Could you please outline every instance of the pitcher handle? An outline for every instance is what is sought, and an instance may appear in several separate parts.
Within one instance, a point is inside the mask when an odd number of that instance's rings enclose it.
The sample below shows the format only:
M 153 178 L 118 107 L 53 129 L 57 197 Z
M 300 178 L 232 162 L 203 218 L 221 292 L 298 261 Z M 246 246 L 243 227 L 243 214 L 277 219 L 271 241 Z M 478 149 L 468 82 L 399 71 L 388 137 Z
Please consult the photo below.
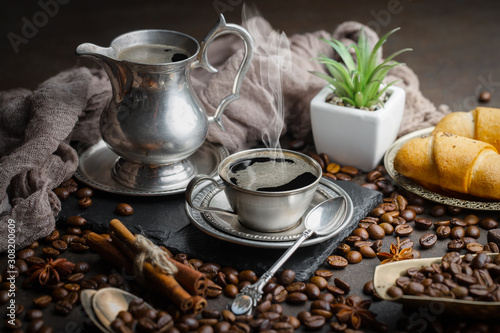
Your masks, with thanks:
M 192 200 L 192 195 L 194 191 L 198 184 L 204 181 L 211 181 L 219 190 L 224 190 L 225 185 L 219 183 L 211 177 L 207 175 L 197 175 L 191 180 L 187 186 L 186 191 L 186 201 L 190 207 L 196 210 L 201 212 L 214 213 L 231 216 L 238 216 L 234 212 L 227 210 L 214 207 L 203 207 L 195 205 Z
M 244 28 L 236 24 L 226 23 L 224 16 L 220 14 L 218 23 L 214 26 L 201 43 L 201 51 L 199 57 L 199 65 L 210 73 L 217 73 L 217 69 L 212 66 L 208 61 L 207 55 L 207 51 L 210 44 L 214 39 L 222 35 L 231 33 L 237 35 L 243 40 L 245 53 L 242 61 L 235 76 L 231 94 L 225 97 L 219 104 L 213 116 L 208 117 L 209 123 L 216 123 L 221 130 L 225 131 L 222 121 L 222 116 L 225 109 L 229 103 L 239 98 L 239 91 L 243 80 L 250 66 L 253 55 L 253 39 L 249 32 Z

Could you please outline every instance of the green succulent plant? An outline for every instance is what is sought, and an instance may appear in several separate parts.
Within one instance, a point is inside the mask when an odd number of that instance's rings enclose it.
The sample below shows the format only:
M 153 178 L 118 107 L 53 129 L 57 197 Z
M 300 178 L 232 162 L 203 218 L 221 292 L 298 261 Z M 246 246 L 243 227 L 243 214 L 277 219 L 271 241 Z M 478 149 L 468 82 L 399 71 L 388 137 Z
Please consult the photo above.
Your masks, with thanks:
M 402 64 L 393 60 L 398 55 L 404 52 L 413 50 L 409 48 L 403 49 L 392 54 L 379 64 L 377 62 L 377 52 L 390 35 L 400 29 L 397 28 L 390 31 L 381 38 L 371 50 L 367 39 L 363 30 L 360 32 L 357 45 L 353 44 L 347 47 L 341 42 L 335 39 L 329 40 L 322 38 L 322 40 L 330 45 L 339 55 L 342 61 L 341 63 L 324 55 L 314 59 L 325 65 L 330 75 L 321 72 L 313 71 L 311 73 L 327 81 L 334 92 L 342 101 L 358 108 L 364 107 L 369 108 L 377 104 L 382 105 L 381 97 L 387 89 L 397 81 L 390 82 L 381 89 L 382 82 L 389 70 Z M 349 50 L 350 48 L 354 49 L 356 61 L 353 58 Z

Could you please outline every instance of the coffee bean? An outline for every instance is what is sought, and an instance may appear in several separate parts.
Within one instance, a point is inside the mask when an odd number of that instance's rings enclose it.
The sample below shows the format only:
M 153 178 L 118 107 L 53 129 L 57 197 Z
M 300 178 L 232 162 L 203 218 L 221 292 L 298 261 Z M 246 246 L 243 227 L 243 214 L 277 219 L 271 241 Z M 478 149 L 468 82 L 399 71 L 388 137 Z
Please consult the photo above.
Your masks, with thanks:
M 456 226 L 451 229 L 450 236 L 451 239 L 460 239 L 464 237 L 465 236 L 465 232 L 464 228 L 460 226 Z
M 89 208 L 92 204 L 92 199 L 88 197 L 85 197 L 78 200 L 78 206 L 83 209 L 85 209 Z
M 361 185 L 362 187 L 367 188 L 371 190 L 377 191 L 379 190 L 378 186 L 372 183 L 365 183 Z
M 336 286 L 341 289 L 345 292 L 347 293 L 351 290 L 351 286 L 346 282 L 343 280 L 339 278 L 335 278 L 334 281 L 335 286 Z
M 61 300 L 69 294 L 69 291 L 63 288 L 59 287 L 52 290 L 51 296 L 53 300 L 57 301 Z
M 235 298 L 236 295 L 239 291 L 237 286 L 232 284 L 229 284 L 225 286 L 223 290 L 224 291 L 224 295 L 230 298 Z
M 366 295 L 371 296 L 373 295 L 375 291 L 373 283 L 373 281 L 369 280 L 371 281 L 367 281 L 363 286 L 363 293 Z
M 82 253 L 87 251 L 89 248 L 89 247 L 81 243 L 72 242 L 70 246 L 71 246 L 72 250 L 78 253 Z
M 424 218 L 415 218 L 414 222 L 415 226 L 415 228 L 422 230 L 426 230 L 430 228 L 433 224 L 431 220 Z
M 61 252 L 63 252 L 67 250 L 68 246 L 68 244 L 62 240 L 56 240 L 51 243 L 51 244 L 53 248 Z
M 307 295 L 301 292 L 291 292 L 293 293 L 289 293 L 286 298 L 286 302 L 293 304 L 301 304 L 305 303 L 308 299 Z
M 477 253 L 483 250 L 483 245 L 482 245 L 478 243 L 470 243 L 466 245 L 467 250 L 472 253 Z
M 383 228 L 378 225 L 374 224 L 367 229 L 367 230 L 369 234 L 370 238 L 376 240 L 381 239 L 385 236 L 385 232 Z
M 419 240 L 420 245 L 424 248 L 429 248 L 433 246 L 437 241 L 437 237 L 435 234 L 431 233 L 426 233 L 428 234 L 424 234 Z
M 323 327 L 326 321 L 325 317 L 318 315 L 312 315 L 303 319 L 302 323 L 306 329 L 311 330 L 318 330 L 322 327 Z
M 43 311 L 42 311 L 38 309 L 31 309 L 26 312 L 25 319 L 28 319 L 26 320 L 30 321 L 43 318 Z
M 316 270 L 315 273 L 316 276 L 318 276 L 322 277 L 327 280 L 333 276 L 333 273 L 331 271 L 327 270 Z
M 297 281 L 296 281 L 287 286 L 286 285 L 286 289 L 289 293 L 296 292 L 304 292 L 306 288 L 306 286 L 305 282 Z
M 491 97 L 491 93 L 488 91 L 484 90 L 480 92 L 478 96 L 478 100 L 481 102 L 486 102 L 490 101 Z
M 373 242 L 372 249 L 377 253 L 381 251 L 383 245 L 383 241 L 381 240 L 377 240 Z
M 357 236 L 361 238 L 361 240 L 367 240 L 369 237 L 369 235 L 366 229 L 362 228 L 356 228 L 351 234 L 355 236 Z
M 70 216 L 66 219 L 66 223 L 70 226 L 77 227 L 82 227 L 86 225 L 87 223 L 86 219 L 80 216 Z
M 402 296 L 403 295 L 403 291 L 400 287 L 394 286 L 392 286 L 388 288 L 386 292 L 388 296 L 394 298 L 398 298 Z
M 384 234 L 387 235 L 391 235 L 394 231 L 394 226 L 393 228 L 392 224 L 385 222 L 381 223 L 378 225 L 384 230 Z
M 309 282 L 315 284 L 320 290 L 324 290 L 328 284 L 328 282 L 325 278 L 318 276 L 314 276 L 309 279 Z
M 361 238 L 358 236 L 354 236 L 353 235 L 346 237 L 344 240 L 344 242 L 351 246 L 351 247 L 354 246 L 355 243 L 361 241 Z
M 222 294 L 223 290 L 222 287 L 213 282 L 212 280 L 208 280 L 207 287 L 207 298 L 215 298 Z
M 274 289 L 272 293 L 273 297 L 273 301 L 277 303 L 281 303 L 285 301 L 288 295 L 288 293 L 284 286 L 279 285 Z
M 465 222 L 469 225 L 475 225 L 479 223 L 479 219 L 476 215 L 472 214 L 468 214 L 464 219 Z
M 349 264 L 354 264 L 358 263 L 362 261 L 362 256 L 360 252 L 356 251 L 350 251 L 350 252 L 346 254 L 346 258 Z
M 454 239 L 450 241 L 447 246 L 450 251 L 458 251 L 466 246 L 463 240 L 461 239 Z
M 44 239 L 45 242 L 50 243 L 54 241 L 55 240 L 59 239 L 60 235 L 60 234 L 58 230 L 53 230 L 50 235 L 46 236 Z
M 410 225 L 406 224 L 400 224 L 402 225 L 397 225 L 395 228 L 395 234 L 399 236 L 408 236 L 413 232 L 413 228 Z
M 53 191 L 56 195 L 61 201 L 65 201 L 69 196 L 69 191 L 65 188 L 57 187 L 59 188 L 55 188 Z
M 364 258 L 370 258 L 368 259 L 374 258 L 376 257 L 376 253 L 371 246 L 364 245 L 359 248 L 359 252 L 362 256 Z
M 79 199 L 81 199 L 87 197 L 92 197 L 94 193 L 92 189 L 88 187 L 84 187 L 76 191 L 75 196 Z
M 57 250 L 51 247 L 45 247 L 47 248 L 43 248 L 42 251 L 45 256 L 49 258 L 54 258 L 60 255 L 60 252 Z
M 484 217 L 486 218 L 482 218 L 479 222 L 479 225 L 483 228 L 487 230 L 493 229 L 498 227 L 498 223 L 495 219 L 488 217 Z
M 416 213 L 414 210 L 410 209 L 406 209 L 402 211 L 401 210 L 400 216 L 406 220 L 408 222 L 414 221 L 414 220 L 416 217 Z
M 340 172 L 348 175 L 352 177 L 358 175 L 359 171 L 358 169 L 352 166 L 343 166 L 340 168 Z
M 480 230 L 477 226 L 473 225 L 469 225 L 471 226 L 466 227 L 465 232 L 465 236 L 467 237 L 471 237 L 476 239 L 480 237 Z
M 26 248 L 18 252 L 16 256 L 17 258 L 18 259 L 25 260 L 30 257 L 33 257 L 35 253 L 35 251 L 34 250 L 30 248 Z
M 320 166 L 323 171 L 326 167 L 324 160 L 317 154 L 313 152 L 308 152 L 307 155 L 308 155 L 316 161 Z
M 257 274 L 252 270 L 244 270 L 239 273 L 238 277 L 240 281 L 247 281 L 251 283 L 255 283 L 258 279 Z M 295 274 L 292 270 L 284 274 L 290 274 L 290 278 L 293 274 L 293 279 L 295 278 Z
M 405 208 L 408 210 L 413 210 L 417 216 L 418 215 L 423 214 L 425 210 L 424 207 L 424 206 L 413 205 L 409 205 Z
M 326 261 L 328 265 L 334 268 L 338 269 L 347 267 L 348 263 L 348 261 L 343 257 L 336 255 L 332 255 L 328 257 L 327 257 Z
M 48 306 L 51 302 L 52 301 L 52 297 L 48 295 L 43 295 L 33 299 L 33 303 L 36 308 L 44 308 Z
M 332 173 L 330 174 L 335 174 L 339 172 L 341 167 L 340 166 L 339 164 L 335 163 L 329 163 L 326 168 L 327 172 Z
M 65 232 L 68 234 L 72 235 L 76 235 L 78 236 L 82 234 L 82 232 L 81 228 L 72 226 L 70 226 L 66 228 Z
M 120 203 L 116 206 L 115 211 L 116 213 L 123 216 L 127 216 L 132 215 L 134 211 L 133 207 L 128 204 L 124 203 Z
M 421 283 L 411 281 L 406 287 L 405 290 L 404 290 L 406 294 L 411 295 L 419 295 L 424 293 L 425 288 L 423 284 Z
M 74 267 L 73 269 L 73 273 L 82 273 L 84 274 L 89 272 L 90 270 L 90 266 L 88 262 L 77 262 Z
M 337 177 L 333 174 L 326 172 L 324 174 L 323 172 L 323 177 L 333 180 L 337 180 Z
M 320 288 L 316 285 L 312 283 L 306 283 L 306 287 L 304 293 L 307 295 L 308 299 L 313 300 L 317 299 L 320 296 L 321 292 Z
M 54 307 L 54 311 L 56 314 L 63 315 L 68 315 L 72 310 L 73 306 L 69 302 L 63 300 L 56 302 L 56 303 Z
M 445 215 L 446 213 L 446 207 L 442 205 L 434 205 L 430 210 L 429 214 L 434 217 L 441 217 Z
M 436 230 L 436 234 L 439 239 L 443 239 L 449 237 L 451 232 L 451 228 L 448 226 L 439 226 Z
M 284 269 L 279 275 L 279 279 L 280 283 L 286 286 L 293 282 L 295 278 L 295 273 L 294 271 L 289 269 Z
M 373 183 L 379 178 L 383 176 L 383 175 L 380 171 L 376 170 L 374 170 L 367 174 L 366 178 L 365 178 L 367 182 L 372 183 Z
M 352 179 L 352 177 L 350 175 L 343 173 L 340 172 L 335 175 L 337 179 L 337 180 L 346 181 L 351 181 Z

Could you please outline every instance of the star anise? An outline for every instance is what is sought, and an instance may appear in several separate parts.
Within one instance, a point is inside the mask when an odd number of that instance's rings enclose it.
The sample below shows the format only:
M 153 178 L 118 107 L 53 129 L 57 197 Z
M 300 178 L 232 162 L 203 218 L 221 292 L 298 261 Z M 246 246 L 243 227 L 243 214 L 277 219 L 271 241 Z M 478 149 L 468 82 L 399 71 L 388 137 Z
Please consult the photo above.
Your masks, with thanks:
M 371 300 L 363 300 L 358 296 L 354 295 L 348 297 L 345 301 L 345 303 L 332 304 L 331 307 L 332 312 L 336 315 L 337 319 L 340 323 L 345 323 L 355 329 L 359 329 L 362 326 L 368 326 L 376 322 L 375 318 L 375 314 L 369 310 L 371 304 Z
M 412 249 L 411 247 L 407 248 L 401 248 L 399 237 L 397 239 L 397 244 L 395 245 L 391 243 L 390 249 L 390 253 L 385 252 L 381 252 L 377 253 L 377 257 L 381 260 L 381 264 L 397 261 L 412 259 Z
M 45 285 L 51 281 L 60 282 L 60 275 L 65 276 L 70 274 L 74 268 L 75 264 L 65 259 L 58 259 L 54 260 L 49 257 L 45 263 L 36 264 L 31 267 L 29 271 L 31 275 L 30 282 L 32 282 L 38 279 L 39 285 Z

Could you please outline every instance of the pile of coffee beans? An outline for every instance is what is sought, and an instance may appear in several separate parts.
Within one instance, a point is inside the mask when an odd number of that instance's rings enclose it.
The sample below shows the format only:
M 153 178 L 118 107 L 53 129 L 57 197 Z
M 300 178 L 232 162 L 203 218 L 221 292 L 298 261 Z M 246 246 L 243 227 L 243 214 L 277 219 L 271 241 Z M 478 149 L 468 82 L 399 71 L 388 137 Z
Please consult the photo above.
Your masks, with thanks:
M 405 295 L 440 297 L 476 301 L 483 301 L 500 302 L 500 255 L 496 255 L 490 256 L 483 252 L 474 255 L 469 253 L 462 257 L 458 252 L 450 252 L 444 255 L 440 264 L 434 263 L 429 266 L 411 268 L 407 269 L 406 274 L 395 281 L 395 285 L 390 287 L 387 291 L 388 295 L 395 298 Z

